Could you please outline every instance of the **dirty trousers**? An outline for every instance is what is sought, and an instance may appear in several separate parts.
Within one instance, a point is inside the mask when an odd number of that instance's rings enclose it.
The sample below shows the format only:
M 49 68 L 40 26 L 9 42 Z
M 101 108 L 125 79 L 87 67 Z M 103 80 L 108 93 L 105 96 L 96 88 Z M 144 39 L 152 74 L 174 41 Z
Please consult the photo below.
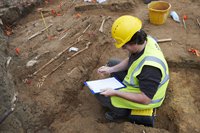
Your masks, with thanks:
M 115 107 L 111 104 L 111 100 L 110 97 L 106 97 L 102 95 L 98 94 L 95 94 L 96 97 L 102 105 L 103 106 L 107 108 L 112 112 L 118 116 L 121 117 L 128 117 L 129 113 L 130 115 L 130 110 L 128 109 L 119 108 Z M 112 72 L 111 77 L 115 77 L 120 81 L 122 82 L 125 77 L 127 73 L 127 71 L 123 71 L 119 72 L 113 73 Z M 111 67 L 112 66 L 114 66 L 118 64 L 119 62 L 120 64 L 120 60 L 114 59 L 112 59 L 106 64 Z

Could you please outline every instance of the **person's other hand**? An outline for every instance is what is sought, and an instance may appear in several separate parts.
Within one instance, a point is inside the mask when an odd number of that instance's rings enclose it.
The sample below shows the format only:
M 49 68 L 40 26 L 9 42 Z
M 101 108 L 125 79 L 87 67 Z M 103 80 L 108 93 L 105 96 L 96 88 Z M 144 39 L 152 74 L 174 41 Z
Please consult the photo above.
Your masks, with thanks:
M 106 89 L 102 90 L 103 91 L 99 94 L 106 96 L 106 97 L 111 96 L 112 96 L 116 95 L 116 91 L 118 90 L 109 89 Z
M 101 67 L 96 71 L 100 74 L 108 74 L 112 73 L 112 67 L 105 66 L 103 66 Z

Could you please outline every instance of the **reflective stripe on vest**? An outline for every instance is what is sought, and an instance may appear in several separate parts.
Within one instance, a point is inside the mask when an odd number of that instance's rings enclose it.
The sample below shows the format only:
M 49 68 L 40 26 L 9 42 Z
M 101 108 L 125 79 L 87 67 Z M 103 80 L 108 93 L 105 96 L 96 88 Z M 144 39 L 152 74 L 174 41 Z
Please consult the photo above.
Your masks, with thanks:
M 163 80 L 161 82 L 158 88 L 160 88 L 163 84 L 167 82 L 169 78 L 169 75 L 167 73 L 167 69 L 163 61 L 158 58 L 157 58 L 153 56 L 148 56 L 144 58 L 135 69 L 131 75 L 130 84 L 127 83 L 129 82 L 124 81 L 125 83 L 133 87 L 138 88 L 139 88 L 139 85 L 137 85 L 134 83 L 133 76 L 135 73 L 136 72 L 141 68 L 145 61 L 153 61 L 159 64 L 164 68 L 165 72 L 165 76 Z
M 162 101 L 164 98 L 165 97 L 155 100 L 152 100 L 150 104 L 158 103 Z

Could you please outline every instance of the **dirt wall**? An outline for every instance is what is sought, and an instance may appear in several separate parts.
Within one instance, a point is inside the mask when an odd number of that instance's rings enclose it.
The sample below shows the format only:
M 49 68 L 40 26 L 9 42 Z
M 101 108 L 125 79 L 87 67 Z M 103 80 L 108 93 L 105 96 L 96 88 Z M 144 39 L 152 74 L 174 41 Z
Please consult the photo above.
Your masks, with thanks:
M 9 72 L 6 65 L 7 60 L 6 49 L 6 41 L 1 38 L 0 41 L 1 46 L 0 53 L 0 80 L 1 78 L 0 83 L 0 120 L 3 120 L 2 119 L 4 114 L 11 109 L 11 101 L 13 97 L 15 92 L 14 87 L 14 83 L 12 81 L 12 77 Z M 2 121 L 0 121 L 1 123 Z
M 4 0 L 0 2 L 0 19 L 2 19 L 3 24 L 10 25 L 16 24 L 17 21 L 22 17 L 26 15 L 32 11 L 35 6 L 42 3 L 44 1 L 42 0 L 22 0 L 24 1 L 20 0 Z

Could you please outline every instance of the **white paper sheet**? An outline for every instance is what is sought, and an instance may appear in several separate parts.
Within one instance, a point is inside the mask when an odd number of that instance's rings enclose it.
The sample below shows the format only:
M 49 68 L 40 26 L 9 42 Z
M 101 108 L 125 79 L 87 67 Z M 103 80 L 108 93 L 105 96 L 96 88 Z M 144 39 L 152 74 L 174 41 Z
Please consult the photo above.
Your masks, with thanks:
M 98 93 L 105 89 L 117 89 L 125 87 L 124 84 L 123 84 L 116 79 L 117 78 L 111 77 L 113 78 L 109 78 L 97 80 L 91 81 L 87 81 L 86 84 L 92 91 L 94 93 Z

